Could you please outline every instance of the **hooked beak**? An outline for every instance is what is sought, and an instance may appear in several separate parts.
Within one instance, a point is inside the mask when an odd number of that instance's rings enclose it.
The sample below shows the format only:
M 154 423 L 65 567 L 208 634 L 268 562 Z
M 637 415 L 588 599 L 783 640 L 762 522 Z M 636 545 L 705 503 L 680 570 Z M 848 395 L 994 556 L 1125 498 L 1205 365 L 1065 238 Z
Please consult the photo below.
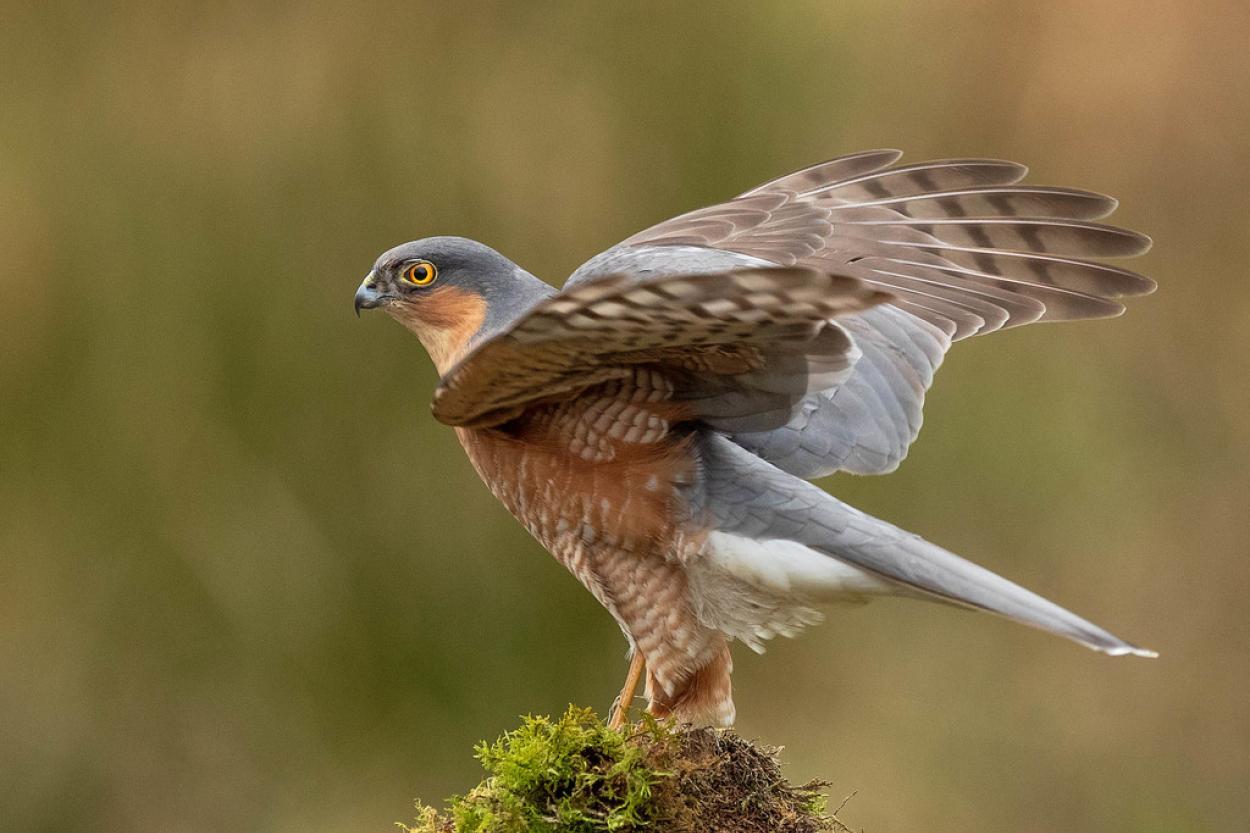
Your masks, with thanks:
M 354 299 L 354 306 L 357 317 L 359 317 L 361 309 L 371 309 L 382 305 L 388 299 L 378 289 L 377 280 L 375 272 L 371 271 L 365 278 L 356 292 Z

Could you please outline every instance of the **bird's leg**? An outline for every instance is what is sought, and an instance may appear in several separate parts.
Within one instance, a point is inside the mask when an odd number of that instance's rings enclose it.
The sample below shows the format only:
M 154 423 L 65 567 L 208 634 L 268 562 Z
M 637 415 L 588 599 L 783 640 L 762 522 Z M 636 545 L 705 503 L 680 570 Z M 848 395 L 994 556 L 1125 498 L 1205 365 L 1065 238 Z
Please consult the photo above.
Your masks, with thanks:
M 635 648 L 624 685 L 616 701 L 608 722 L 608 728 L 618 730 L 623 727 L 627 719 L 630 705 L 634 697 L 636 689 L 641 678 L 645 663 L 642 652 Z

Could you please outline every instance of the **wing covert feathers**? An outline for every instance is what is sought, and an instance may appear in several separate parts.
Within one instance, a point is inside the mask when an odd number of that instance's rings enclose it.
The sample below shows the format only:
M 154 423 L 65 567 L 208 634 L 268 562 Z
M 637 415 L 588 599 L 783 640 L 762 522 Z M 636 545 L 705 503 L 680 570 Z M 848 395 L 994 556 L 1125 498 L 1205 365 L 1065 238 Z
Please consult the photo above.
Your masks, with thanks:
M 594 385 L 627 377 L 639 366 L 651 366 L 694 381 L 697 375 L 737 377 L 741 388 L 773 393 L 782 384 L 786 413 L 774 422 L 784 422 L 790 402 L 809 389 L 822 372 L 833 372 L 832 382 L 850 367 L 851 339 L 829 321 L 883 303 L 891 296 L 852 277 L 804 267 L 741 269 L 722 273 L 671 275 L 641 280 L 629 275 L 614 275 L 578 284 L 537 304 L 503 332 L 478 346 L 443 378 L 434 396 L 434 416 L 447 424 L 482 426 L 507 421 L 530 404 L 565 396 Z M 782 383 L 787 366 L 802 388 L 792 392 Z M 721 417 L 746 416 L 730 407 Z M 718 390 L 703 391 L 715 405 Z M 802 368 L 794 365 L 803 356 Z

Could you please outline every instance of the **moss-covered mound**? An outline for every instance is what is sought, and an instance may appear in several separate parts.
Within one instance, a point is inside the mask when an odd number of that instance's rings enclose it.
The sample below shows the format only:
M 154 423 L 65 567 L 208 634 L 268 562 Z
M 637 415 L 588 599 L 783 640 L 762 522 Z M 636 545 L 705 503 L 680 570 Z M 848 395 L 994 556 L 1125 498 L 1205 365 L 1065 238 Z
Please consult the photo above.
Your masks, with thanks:
M 610 730 L 588 710 L 571 709 L 559 720 L 530 716 L 520 728 L 475 751 L 490 776 L 466 795 L 454 797 L 444 813 L 418 803 L 418 818 L 410 833 L 597 833 L 603 831 L 675 833 L 817 833 L 847 829 L 827 814 L 820 782 L 794 787 L 782 778 L 774 749 L 757 746 L 729 731 L 672 726 L 649 720 L 620 732 Z

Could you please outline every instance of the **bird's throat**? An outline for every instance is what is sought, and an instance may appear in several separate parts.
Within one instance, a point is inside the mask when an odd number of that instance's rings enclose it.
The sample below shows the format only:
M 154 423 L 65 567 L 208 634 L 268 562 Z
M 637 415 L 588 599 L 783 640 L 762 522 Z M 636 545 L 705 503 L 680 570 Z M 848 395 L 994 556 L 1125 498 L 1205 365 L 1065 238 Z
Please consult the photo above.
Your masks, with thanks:
M 481 296 L 453 287 L 441 287 L 423 294 L 417 303 L 400 302 L 389 305 L 385 311 L 417 336 L 426 350 L 440 375 L 444 374 L 462 358 L 473 338 L 479 332 L 486 315 L 486 302 Z

